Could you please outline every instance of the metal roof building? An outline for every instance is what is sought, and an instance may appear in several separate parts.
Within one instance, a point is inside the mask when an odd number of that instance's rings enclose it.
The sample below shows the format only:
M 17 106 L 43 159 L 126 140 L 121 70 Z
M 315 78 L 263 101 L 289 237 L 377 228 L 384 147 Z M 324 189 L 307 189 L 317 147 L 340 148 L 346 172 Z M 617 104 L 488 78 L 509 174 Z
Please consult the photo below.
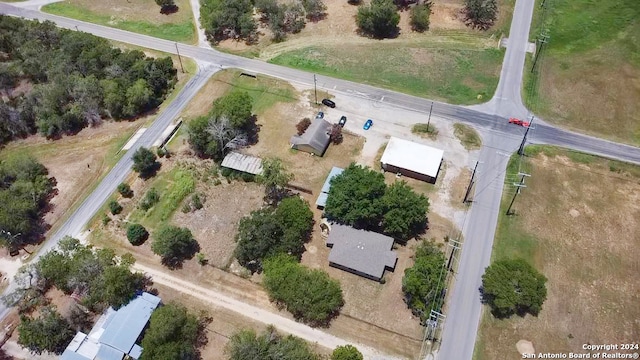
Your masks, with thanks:
M 315 119 L 307 129 L 301 136 L 295 135 L 291 137 L 290 142 L 292 148 L 303 151 L 315 154 L 315 155 L 322 156 L 329 145 L 330 139 L 329 131 L 332 125 L 327 121 L 323 119 Z
M 329 265 L 375 281 L 381 281 L 385 270 L 388 269 L 392 271 L 395 267 L 397 260 L 397 254 L 391 250 L 394 242 L 393 238 L 384 235 L 369 231 L 356 229 L 349 226 L 336 224 L 331 224 L 329 235 L 326 241 L 326 245 L 332 248 L 329 255 Z
M 439 172 L 443 157 L 444 151 L 436 148 L 402 139 L 391 137 L 380 160 L 382 168 L 386 171 L 400 173 L 406 176 L 433 183 L 435 183 Z
M 257 157 L 243 154 L 236 152 L 231 152 L 226 155 L 221 164 L 221 166 L 244 172 L 255 175 L 262 173 L 262 159 Z
M 345 170 L 343 168 L 333 167 L 331 170 L 324 183 L 320 193 L 316 201 L 316 206 L 319 208 L 323 208 L 325 207 L 331 185 L 330 183 L 333 178 L 341 173 Z
M 81 332 L 77 333 L 60 358 L 62 360 L 121 360 L 127 355 L 133 359 L 139 359 L 143 349 L 135 343 L 147 324 L 152 313 L 160 304 L 160 297 L 144 292 L 116 311 L 111 307 L 100 317 L 88 335 Z

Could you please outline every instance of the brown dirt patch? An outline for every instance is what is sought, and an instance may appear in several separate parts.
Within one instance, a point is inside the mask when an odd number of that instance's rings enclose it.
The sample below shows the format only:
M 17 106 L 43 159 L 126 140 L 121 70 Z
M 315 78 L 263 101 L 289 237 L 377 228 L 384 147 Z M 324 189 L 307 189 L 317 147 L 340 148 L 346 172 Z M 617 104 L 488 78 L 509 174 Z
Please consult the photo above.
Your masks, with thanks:
M 481 328 L 480 359 L 515 358 L 518 354 L 514 345 L 521 339 L 529 339 L 538 352 L 583 352 L 582 343 L 601 344 L 616 343 L 623 339 L 637 339 L 640 335 L 640 309 L 637 305 L 637 295 L 640 291 L 637 275 L 640 270 L 640 251 L 635 234 L 640 233 L 640 179 L 627 171 L 611 172 L 611 166 L 620 166 L 605 160 L 594 160 L 588 164 L 578 164 L 563 157 L 540 154 L 532 160 L 532 177 L 528 179 L 527 188 L 518 199 L 518 208 L 523 216 L 516 219 L 524 232 L 534 239 L 529 252 L 523 255 L 532 259 L 536 266 L 548 279 L 547 286 L 548 296 L 538 317 L 527 316 L 523 318 L 516 317 L 499 322 L 486 313 Z

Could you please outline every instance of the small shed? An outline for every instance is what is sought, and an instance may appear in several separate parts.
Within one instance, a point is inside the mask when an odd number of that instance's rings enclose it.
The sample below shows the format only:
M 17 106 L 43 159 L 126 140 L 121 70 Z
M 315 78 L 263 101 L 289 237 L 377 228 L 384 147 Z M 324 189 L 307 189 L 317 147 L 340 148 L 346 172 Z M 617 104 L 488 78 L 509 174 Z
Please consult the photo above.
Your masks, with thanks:
M 295 135 L 290 138 L 291 148 L 314 154 L 322 157 L 329 144 L 330 140 L 329 132 L 332 125 L 327 121 L 323 119 L 315 119 L 303 134 L 299 136 Z
M 397 173 L 413 178 L 431 183 L 435 183 L 437 179 L 442 161 L 444 152 L 443 150 L 399 138 L 391 137 L 380 160 L 382 169 L 386 171 Z
M 321 209 L 325 207 L 331 185 L 331 180 L 336 176 L 341 174 L 344 170 L 343 168 L 333 167 L 331 170 L 324 183 L 320 193 L 316 201 L 316 206 Z
M 262 159 L 254 156 L 247 155 L 237 152 L 232 151 L 226 155 L 221 164 L 222 167 L 224 167 L 248 173 L 254 175 L 260 174 L 262 171 Z
M 356 229 L 349 226 L 337 224 L 331 224 L 329 234 L 325 244 L 332 248 L 329 255 L 329 265 L 375 281 L 381 281 L 385 270 L 394 271 L 397 260 L 397 255 L 392 249 L 394 239 L 390 237 L 377 233 L 369 231 Z

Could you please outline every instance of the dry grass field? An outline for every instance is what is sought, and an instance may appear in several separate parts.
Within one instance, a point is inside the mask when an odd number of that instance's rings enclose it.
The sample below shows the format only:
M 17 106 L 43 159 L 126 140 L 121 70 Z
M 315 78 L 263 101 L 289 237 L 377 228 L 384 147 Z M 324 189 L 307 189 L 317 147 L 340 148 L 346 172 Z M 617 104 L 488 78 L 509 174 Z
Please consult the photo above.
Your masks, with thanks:
M 43 7 L 43 11 L 63 16 L 144 34 L 169 40 L 190 43 L 195 43 L 197 39 L 193 15 L 189 0 L 174 0 L 178 7 L 178 11 L 170 14 L 161 14 L 159 6 L 152 0 L 137 0 L 133 1 L 123 0 L 105 0 L 101 1 L 87 0 L 66 0 L 61 2 L 50 4 Z
M 536 352 L 583 352 L 582 344 L 611 344 L 637 341 L 640 336 L 640 308 L 637 301 L 640 285 L 638 274 L 640 270 L 640 249 L 638 245 L 640 230 L 640 168 L 591 156 L 547 147 L 528 149 L 531 156 L 525 165 L 532 176 L 527 179 L 527 187 L 515 202 L 516 215 L 511 217 L 501 216 L 494 246 L 493 259 L 520 257 L 527 259 L 548 278 L 547 286 L 548 296 L 538 317 L 527 316 L 523 318 L 516 316 L 507 320 L 496 320 L 486 310 L 481 324 L 475 359 L 520 359 L 515 343 L 521 340 L 531 341 Z M 513 188 L 504 194 L 503 203 L 511 200 Z M 517 172 L 517 165 L 513 164 L 510 174 Z

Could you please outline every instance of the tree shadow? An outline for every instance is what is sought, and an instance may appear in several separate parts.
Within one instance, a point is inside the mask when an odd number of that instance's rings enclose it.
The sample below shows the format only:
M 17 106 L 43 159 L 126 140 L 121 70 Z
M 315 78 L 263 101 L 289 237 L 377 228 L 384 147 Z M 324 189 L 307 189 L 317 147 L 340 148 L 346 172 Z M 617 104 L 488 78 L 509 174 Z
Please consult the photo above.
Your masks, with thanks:
M 166 257 L 162 257 L 161 263 L 167 267 L 172 270 L 181 269 L 183 266 L 184 261 L 192 259 L 200 250 L 200 245 L 195 241 L 191 245 L 183 249 L 174 256 Z
M 252 115 L 251 117 L 242 130 L 244 131 L 247 136 L 247 146 L 251 146 L 257 144 L 259 140 L 259 134 L 261 130 L 262 125 L 258 124 L 256 115 Z

